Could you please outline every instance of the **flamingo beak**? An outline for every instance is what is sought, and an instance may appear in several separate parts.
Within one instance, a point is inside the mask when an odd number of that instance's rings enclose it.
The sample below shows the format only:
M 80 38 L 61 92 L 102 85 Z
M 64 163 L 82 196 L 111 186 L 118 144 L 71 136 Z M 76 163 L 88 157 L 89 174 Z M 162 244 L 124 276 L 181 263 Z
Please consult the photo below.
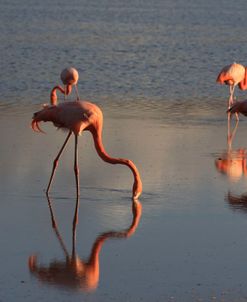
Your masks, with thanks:
M 45 134 L 45 133 L 39 126 L 39 122 L 34 119 L 33 120 L 31 124 L 32 129 L 36 132 L 40 132 Z

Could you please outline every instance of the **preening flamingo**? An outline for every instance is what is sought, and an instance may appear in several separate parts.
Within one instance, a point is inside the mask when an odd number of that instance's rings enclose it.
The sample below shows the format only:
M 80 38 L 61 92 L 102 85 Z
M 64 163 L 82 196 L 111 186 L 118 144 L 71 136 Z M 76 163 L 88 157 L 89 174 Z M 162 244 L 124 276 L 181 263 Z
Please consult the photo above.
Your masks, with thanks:
M 230 93 L 228 104 L 228 108 L 229 108 L 233 105 L 234 101 L 233 96 L 235 87 L 238 85 L 241 90 L 246 90 L 247 88 L 247 68 L 240 64 L 234 62 L 233 64 L 225 66 L 221 71 L 218 76 L 216 82 L 223 84 L 229 85 Z
M 59 85 L 55 86 L 52 90 L 50 96 L 50 101 L 52 105 L 55 105 L 57 102 L 57 90 L 58 90 L 65 95 L 65 96 L 70 94 L 72 90 L 73 85 L 76 88 L 77 100 L 79 100 L 79 96 L 77 86 L 77 84 L 79 77 L 78 71 L 74 68 L 72 67 L 68 67 L 70 68 L 65 68 L 61 73 L 60 77 L 64 85 L 64 88 Z
M 31 125 L 33 130 L 39 132 L 43 132 L 39 126 L 39 122 L 44 122 L 51 121 L 56 127 L 68 130 L 69 132 L 65 141 L 54 161 L 53 168 L 46 192 L 48 195 L 55 172 L 60 157 L 72 133 L 74 133 L 75 139 L 74 168 L 76 180 L 77 197 L 79 194 L 79 179 L 78 156 L 78 136 L 84 131 L 90 131 L 93 137 L 96 150 L 101 159 L 111 164 L 117 164 L 126 165 L 132 171 L 134 178 L 132 193 L 132 197 L 136 199 L 139 197 L 142 191 L 142 183 L 139 172 L 134 163 L 128 159 L 110 157 L 105 150 L 102 141 L 103 114 L 100 108 L 95 104 L 85 101 L 71 101 L 58 104 L 51 101 L 52 105 L 44 105 L 43 109 L 35 113 Z

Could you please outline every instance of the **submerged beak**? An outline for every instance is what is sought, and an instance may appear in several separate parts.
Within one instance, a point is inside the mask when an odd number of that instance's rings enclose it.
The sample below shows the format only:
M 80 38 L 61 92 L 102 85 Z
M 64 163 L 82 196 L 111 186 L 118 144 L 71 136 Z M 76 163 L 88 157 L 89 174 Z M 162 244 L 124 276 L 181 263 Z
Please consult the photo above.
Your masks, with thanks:
M 33 120 L 31 124 L 32 129 L 36 132 L 40 132 L 45 134 L 45 133 L 39 126 L 39 122 L 34 119 Z

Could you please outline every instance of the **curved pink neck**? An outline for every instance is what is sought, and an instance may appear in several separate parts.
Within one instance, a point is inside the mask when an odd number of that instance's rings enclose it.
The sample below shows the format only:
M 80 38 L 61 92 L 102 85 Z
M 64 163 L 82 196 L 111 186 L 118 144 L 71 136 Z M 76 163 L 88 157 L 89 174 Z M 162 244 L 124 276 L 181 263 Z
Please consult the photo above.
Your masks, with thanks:
M 50 101 L 51 105 L 56 105 L 57 103 L 57 90 L 58 90 L 65 95 L 69 95 L 71 93 L 72 89 L 72 84 L 71 86 L 70 84 L 65 86 L 65 89 L 64 89 L 60 86 L 58 85 L 53 88 L 50 94 Z
M 128 166 L 132 172 L 134 177 L 133 192 L 133 197 L 136 198 L 141 194 L 142 190 L 142 183 L 139 172 L 137 168 L 134 163 L 130 160 L 129 159 L 117 158 L 110 157 L 107 152 L 106 152 L 102 142 L 102 138 L 101 131 L 94 129 L 95 130 L 91 130 L 94 140 L 96 150 L 101 159 L 111 164 L 119 164 Z

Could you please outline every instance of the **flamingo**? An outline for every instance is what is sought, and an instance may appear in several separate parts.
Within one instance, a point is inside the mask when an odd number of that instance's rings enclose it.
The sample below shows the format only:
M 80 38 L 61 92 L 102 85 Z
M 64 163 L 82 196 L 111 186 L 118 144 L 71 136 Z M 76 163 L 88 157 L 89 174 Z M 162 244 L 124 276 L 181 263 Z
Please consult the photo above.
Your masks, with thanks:
M 225 66 L 221 71 L 218 76 L 216 81 L 217 83 L 229 85 L 230 93 L 228 104 L 228 109 L 233 105 L 234 101 L 233 96 L 235 88 L 238 85 L 241 90 L 246 90 L 247 88 L 247 68 L 240 64 L 234 62 L 233 64 Z
M 132 195 L 133 199 L 137 199 L 140 195 L 142 191 L 142 181 L 138 170 L 133 162 L 128 159 L 110 157 L 105 150 L 102 141 L 103 115 L 101 109 L 95 104 L 85 101 L 77 100 L 79 101 L 69 101 L 58 104 L 48 105 L 44 105 L 42 110 L 34 113 L 31 125 L 33 130 L 39 132 L 43 132 L 39 126 L 39 122 L 52 122 L 55 126 L 69 131 L 64 143 L 57 155 L 53 163 L 53 167 L 46 193 L 48 195 L 53 179 L 58 163 L 60 157 L 72 133 L 74 134 L 75 138 L 74 167 L 76 182 L 76 188 L 77 196 L 79 196 L 79 179 L 78 156 L 78 136 L 82 134 L 83 131 L 90 131 L 93 137 L 96 150 L 99 156 L 102 160 L 111 164 L 119 164 L 127 166 L 133 172 L 134 180 L 132 191 Z
M 58 90 L 65 95 L 65 96 L 70 94 L 72 90 L 72 87 L 75 86 L 77 96 L 77 100 L 79 100 L 79 96 L 77 86 L 77 84 L 79 77 L 78 71 L 74 68 L 72 67 L 67 67 L 69 68 L 65 68 L 61 73 L 60 77 L 64 85 L 64 87 L 63 89 L 60 85 L 56 85 L 52 90 L 50 94 L 50 102 L 53 106 L 54 105 L 57 103 L 57 90 Z

